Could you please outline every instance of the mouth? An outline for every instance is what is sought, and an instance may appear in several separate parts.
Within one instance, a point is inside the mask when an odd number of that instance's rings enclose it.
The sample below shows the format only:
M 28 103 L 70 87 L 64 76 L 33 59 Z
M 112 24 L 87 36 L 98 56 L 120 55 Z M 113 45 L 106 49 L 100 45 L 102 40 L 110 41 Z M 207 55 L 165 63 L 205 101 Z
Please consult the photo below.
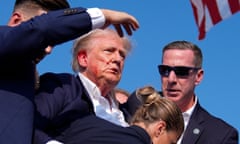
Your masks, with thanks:
M 166 92 L 168 97 L 174 97 L 178 96 L 179 92 L 179 90 L 173 89 L 167 89 Z
M 108 71 L 114 74 L 119 74 L 120 73 L 119 69 L 115 68 L 110 68 Z

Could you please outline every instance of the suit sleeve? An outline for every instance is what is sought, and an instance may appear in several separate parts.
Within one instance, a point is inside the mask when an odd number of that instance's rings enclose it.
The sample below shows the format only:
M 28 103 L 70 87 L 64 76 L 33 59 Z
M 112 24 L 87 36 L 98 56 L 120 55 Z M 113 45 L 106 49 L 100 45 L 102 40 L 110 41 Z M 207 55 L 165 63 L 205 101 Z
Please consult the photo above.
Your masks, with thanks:
M 23 60 L 25 58 L 32 57 L 37 55 L 36 53 L 43 51 L 49 45 L 53 46 L 76 38 L 80 36 L 85 33 L 89 32 L 92 28 L 91 18 L 84 8 L 72 8 L 74 9 L 69 9 L 54 11 L 36 17 L 15 27 L 11 27 L 5 26 L 0 27 L 0 43 L 1 47 L 0 52 L 0 58 L 10 59 L 16 56 L 22 56 Z
M 35 102 L 37 109 L 35 121 L 36 127 L 35 133 L 34 140 L 37 144 L 41 143 L 45 143 L 51 139 L 55 139 L 59 140 L 64 130 L 67 129 L 72 122 L 90 113 L 91 113 L 90 108 L 89 102 L 82 98 L 84 91 L 82 86 L 80 86 L 79 80 L 74 75 L 62 73 L 63 74 L 45 73 L 40 78 L 40 86 L 35 97 Z
M 54 119 L 58 117 L 58 116 L 67 104 L 68 102 L 69 101 L 64 99 L 65 97 L 64 87 L 68 87 L 69 86 L 64 86 L 65 84 L 61 81 L 69 78 L 66 78 L 70 75 L 64 75 L 58 76 L 55 74 L 50 73 L 46 73 L 40 77 L 40 80 L 41 84 L 36 94 L 34 99 L 36 107 L 35 118 L 35 125 L 34 136 L 33 141 L 34 139 L 34 144 L 45 144 L 49 141 L 53 139 L 55 134 L 53 130 L 57 129 L 56 128 L 54 123 Z

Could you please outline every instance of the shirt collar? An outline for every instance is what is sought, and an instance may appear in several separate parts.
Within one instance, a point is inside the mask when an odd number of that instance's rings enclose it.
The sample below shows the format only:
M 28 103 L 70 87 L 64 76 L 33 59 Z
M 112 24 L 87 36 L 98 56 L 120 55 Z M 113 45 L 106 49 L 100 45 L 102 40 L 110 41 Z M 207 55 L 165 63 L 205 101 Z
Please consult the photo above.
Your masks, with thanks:
M 89 79 L 81 73 L 79 71 L 78 76 L 80 77 L 80 81 L 81 80 L 89 95 L 91 100 L 95 99 L 99 99 L 99 97 L 102 97 L 101 93 L 99 89 L 96 85 L 95 83 L 94 83 Z M 112 106 L 113 107 L 117 107 L 116 101 L 113 99 L 114 95 L 114 92 L 112 91 L 107 95 L 111 102 Z
M 182 113 L 185 114 L 190 115 L 191 116 L 193 111 L 196 106 L 198 100 L 197 96 L 195 96 L 195 100 L 194 104 L 191 108 L 184 112 Z
M 82 82 L 84 86 L 89 94 L 91 98 L 97 96 L 97 95 L 101 95 L 99 88 L 97 87 L 95 83 L 94 83 L 89 79 L 85 76 L 79 72 L 78 75 L 80 78 L 80 79 Z
M 116 124 L 123 126 L 128 126 L 124 119 L 123 113 L 119 110 L 118 105 L 117 105 L 115 100 L 114 99 L 114 92 L 112 91 L 107 95 L 111 102 L 111 105 L 109 102 L 106 98 L 102 96 L 100 91 L 96 84 L 94 83 L 81 73 L 78 73 L 78 75 L 83 84 L 83 85 L 86 89 L 92 102 L 94 109 L 94 111 L 97 116 L 109 121 Z
M 183 115 L 185 126 L 186 127 L 193 112 L 196 106 L 198 100 L 197 96 L 195 96 L 195 100 L 194 104 L 191 108 L 186 111 L 182 113 Z

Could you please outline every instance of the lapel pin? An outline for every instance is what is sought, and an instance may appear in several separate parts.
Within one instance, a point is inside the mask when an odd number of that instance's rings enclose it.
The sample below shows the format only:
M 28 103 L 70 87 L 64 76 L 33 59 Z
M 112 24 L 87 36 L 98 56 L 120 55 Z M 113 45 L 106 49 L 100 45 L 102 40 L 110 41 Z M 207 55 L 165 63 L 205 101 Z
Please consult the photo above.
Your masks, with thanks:
M 200 132 L 201 131 L 197 128 L 196 127 L 193 131 L 194 134 L 199 134 Z

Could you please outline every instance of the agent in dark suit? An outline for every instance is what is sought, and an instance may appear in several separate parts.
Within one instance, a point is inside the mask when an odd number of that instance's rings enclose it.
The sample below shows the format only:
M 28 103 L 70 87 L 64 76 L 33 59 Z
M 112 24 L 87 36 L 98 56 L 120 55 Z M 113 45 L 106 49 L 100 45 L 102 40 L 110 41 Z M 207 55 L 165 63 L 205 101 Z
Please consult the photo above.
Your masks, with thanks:
M 0 45 L 1 43 L 0 60 L 1 69 L 0 76 L 0 107 L 1 111 L 0 116 L 0 143 L 31 144 L 33 124 L 34 107 L 32 101 L 34 94 L 35 86 L 35 64 L 37 58 L 45 52 L 45 48 L 50 45 L 53 46 L 73 39 L 97 27 L 105 27 L 112 23 L 117 24 L 125 23 L 127 20 L 127 25 L 134 29 L 137 29 L 138 24 L 134 17 L 124 13 L 108 10 L 101 10 L 97 9 L 99 16 L 103 19 L 93 25 L 90 12 L 91 10 L 83 8 L 77 8 L 73 9 L 68 9 L 51 12 L 32 19 L 19 25 L 11 25 L 11 21 L 8 26 L 0 26 Z M 37 14 L 45 13 L 47 10 L 38 6 L 36 7 L 24 7 L 31 11 L 37 8 L 40 8 Z M 12 18 L 16 16 L 22 18 L 22 13 L 20 13 L 20 8 L 18 12 L 17 10 L 20 6 L 15 8 L 15 10 L 12 16 Z M 17 0 L 16 3 L 32 2 L 34 3 L 38 1 L 21 0 Z M 21 23 L 21 19 L 17 19 Z M 121 17 L 116 17 L 117 14 Z
M 33 117 L 34 108 L 32 102 L 34 91 L 35 67 L 34 61 L 44 52 L 44 48 L 51 42 L 43 40 L 51 37 L 57 40 L 56 38 L 46 34 L 42 34 L 41 29 L 44 29 L 45 24 L 41 24 L 40 19 L 36 19 L 37 21 L 30 22 L 19 25 L 21 23 L 28 20 L 33 17 L 50 10 L 69 8 L 69 4 L 64 0 L 57 0 L 53 1 L 47 0 L 40 1 L 37 4 L 35 1 L 23 0 L 16 0 L 14 7 L 14 11 L 8 23 L 11 27 L 3 26 L 0 27 L 0 34 L 1 36 L 0 41 L 1 45 L 0 60 L 1 69 L 0 76 L 0 110 L 1 108 L 0 117 L 0 143 L 13 144 L 28 144 L 32 143 Z
M 100 30 L 102 29 L 96 29 L 82 36 L 75 41 L 73 52 L 73 60 L 72 65 L 73 69 L 77 74 L 77 76 L 69 74 L 57 74 L 49 73 L 45 74 L 40 77 L 40 86 L 36 96 L 35 97 L 35 101 L 40 118 L 36 118 L 37 122 L 37 128 L 34 141 L 37 143 L 45 143 L 54 139 L 58 140 L 58 137 L 64 136 L 64 131 L 68 129 L 72 124 L 73 122 L 87 114 L 93 114 L 121 126 L 128 126 L 121 111 L 119 109 L 114 94 L 114 89 L 120 80 L 121 78 L 125 60 L 131 48 L 131 42 L 125 37 L 121 37 L 114 31 L 110 29 Z
M 184 133 L 183 139 L 182 140 L 182 144 L 192 143 L 197 144 L 213 144 L 217 143 L 222 144 L 238 144 L 238 134 L 237 130 L 230 125 L 228 124 L 224 121 L 218 118 L 213 116 L 206 111 L 205 109 L 200 106 L 200 105 L 198 101 L 190 119 L 187 128 Z
M 185 126 L 185 131 L 183 135 L 178 143 L 185 144 L 238 144 L 238 131 L 233 127 L 219 118 L 215 117 L 210 114 L 200 106 L 199 100 L 194 91 L 195 87 L 201 82 L 204 73 L 202 67 L 202 54 L 201 49 L 197 46 L 189 42 L 185 41 L 175 41 L 170 43 L 163 48 L 162 64 L 157 67 L 161 76 L 162 86 L 162 90 L 163 96 L 175 102 L 180 108 L 182 112 L 184 118 Z M 131 106 L 131 103 L 135 103 L 133 98 L 129 98 L 128 104 L 126 105 Z
M 175 103 L 167 99 L 160 97 L 153 87 L 148 86 L 142 88 L 139 94 L 143 104 L 137 111 L 134 116 L 132 120 L 132 125 L 129 127 L 121 127 L 112 123 L 108 121 L 95 116 L 95 115 L 84 116 L 80 119 L 73 121 L 69 128 L 64 132 L 64 136 L 61 141 L 68 144 L 78 144 L 82 143 L 87 144 L 152 144 L 150 143 L 159 144 L 165 144 L 176 143 L 184 129 L 183 117 L 180 110 Z

